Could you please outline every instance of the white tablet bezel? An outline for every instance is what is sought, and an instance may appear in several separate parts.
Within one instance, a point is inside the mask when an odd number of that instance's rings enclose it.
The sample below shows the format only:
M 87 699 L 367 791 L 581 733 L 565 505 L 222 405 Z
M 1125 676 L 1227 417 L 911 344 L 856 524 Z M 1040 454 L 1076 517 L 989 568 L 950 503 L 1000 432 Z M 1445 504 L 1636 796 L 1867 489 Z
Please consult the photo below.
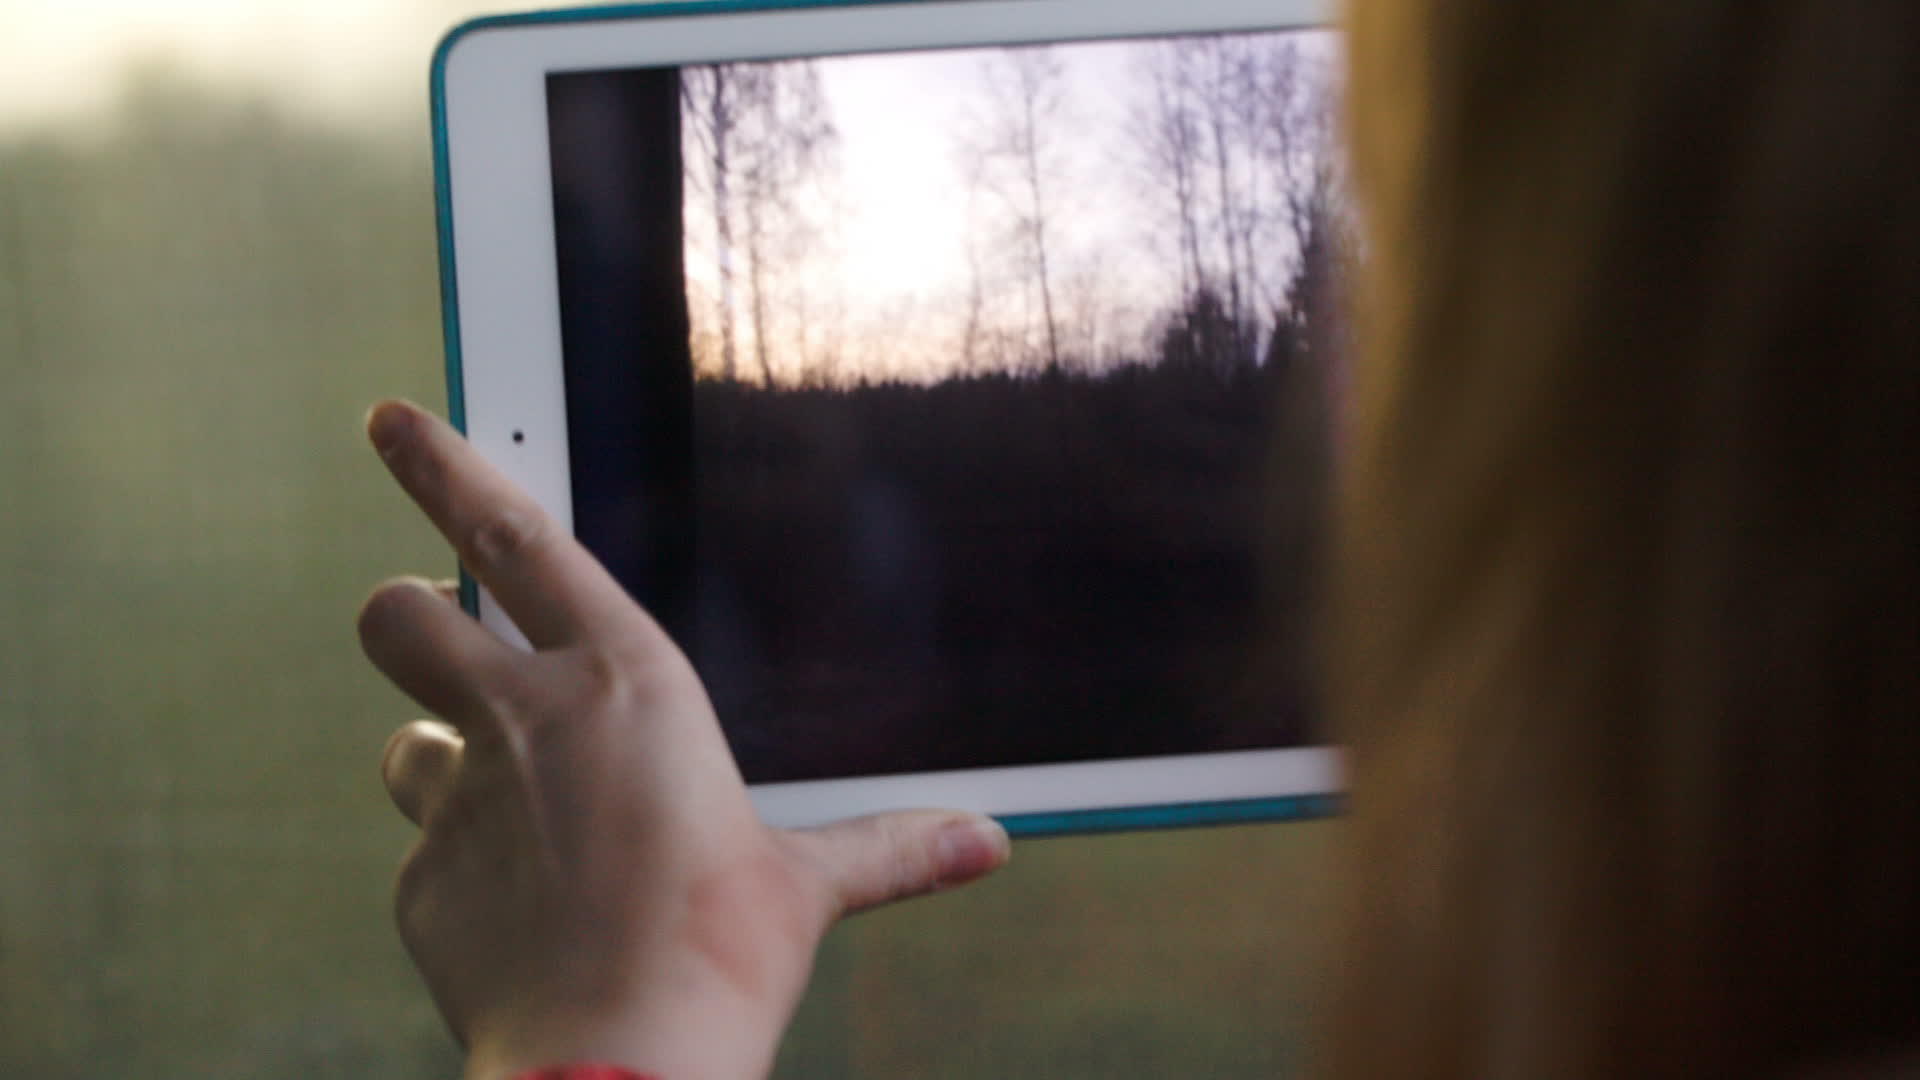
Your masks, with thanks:
M 1327 25 L 1332 4 L 1322 0 L 928 0 L 752 10 L 752 5 L 661 5 L 658 14 L 643 7 L 480 20 L 454 30 L 442 44 L 434 70 L 445 297 L 454 413 L 475 445 L 571 529 L 572 515 L 547 120 L 548 74 L 751 59 Z M 1341 788 L 1337 756 L 1329 746 L 1305 747 L 758 785 L 751 792 L 763 816 L 778 824 L 798 825 L 901 807 L 935 805 L 981 811 L 1003 817 L 1120 814 L 1123 825 L 1207 819 L 1179 809 L 1332 795 Z M 519 637 L 490 598 L 480 595 L 480 613 L 486 624 L 513 638 Z

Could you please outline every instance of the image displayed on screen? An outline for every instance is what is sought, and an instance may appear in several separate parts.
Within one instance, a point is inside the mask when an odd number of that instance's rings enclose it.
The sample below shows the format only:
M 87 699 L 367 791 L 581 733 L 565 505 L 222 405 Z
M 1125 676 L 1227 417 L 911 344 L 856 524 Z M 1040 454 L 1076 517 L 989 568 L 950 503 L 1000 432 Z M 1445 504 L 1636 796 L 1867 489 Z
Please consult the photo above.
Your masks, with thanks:
M 1308 677 L 1316 546 L 1341 337 L 1328 301 L 1349 230 L 1334 139 L 1335 39 L 1323 31 L 1292 31 L 551 74 L 548 94 L 576 531 L 682 643 L 702 675 L 748 781 L 763 782 L 1296 746 L 1316 741 Z

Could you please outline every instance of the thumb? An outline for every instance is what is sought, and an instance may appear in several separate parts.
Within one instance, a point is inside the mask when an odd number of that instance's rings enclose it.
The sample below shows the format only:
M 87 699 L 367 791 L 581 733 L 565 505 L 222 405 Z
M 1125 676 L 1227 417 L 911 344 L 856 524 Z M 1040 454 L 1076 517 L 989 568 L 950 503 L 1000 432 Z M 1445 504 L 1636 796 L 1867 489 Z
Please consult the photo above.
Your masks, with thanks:
M 972 882 L 999 868 L 1010 856 L 1010 841 L 1004 829 L 989 817 L 946 811 L 903 811 L 857 818 L 821 827 L 794 831 L 791 836 L 826 873 L 834 895 L 836 917 L 853 914 L 896 901 Z

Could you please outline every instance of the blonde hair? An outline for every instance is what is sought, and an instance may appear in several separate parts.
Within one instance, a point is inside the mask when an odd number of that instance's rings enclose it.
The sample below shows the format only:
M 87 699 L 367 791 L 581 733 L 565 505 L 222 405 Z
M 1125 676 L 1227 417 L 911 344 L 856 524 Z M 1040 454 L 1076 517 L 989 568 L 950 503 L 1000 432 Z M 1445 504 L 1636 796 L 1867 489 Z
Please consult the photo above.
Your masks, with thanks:
M 1906 0 L 1633 0 L 1604 4 L 1455 0 L 1355 0 L 1350 14 L 1352 153 L 1363 224 L 1356 408 L 1333 545 L 1329 704 L 1350 757 L 1352 861 L 1327 1070 L 1339 1078 L 1772 1076 L 1920 1041 L 1920 245 L 1920 5 Z

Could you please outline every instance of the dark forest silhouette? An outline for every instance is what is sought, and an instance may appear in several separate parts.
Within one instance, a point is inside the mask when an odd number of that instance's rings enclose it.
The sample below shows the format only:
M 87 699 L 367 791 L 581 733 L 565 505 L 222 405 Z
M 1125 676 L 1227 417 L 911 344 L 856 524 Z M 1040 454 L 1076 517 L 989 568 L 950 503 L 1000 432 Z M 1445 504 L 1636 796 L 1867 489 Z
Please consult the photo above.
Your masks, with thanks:
M 981 374 L 924 385 L 891 383 L 847 388 L 777 388 L 711 379 L 694 385 L 698 568 L 691 645 L 749 777 L 780 779 L 1299 745 L 1312 737 L 1299 650 L 1311 581 L 1309 513 L 1276 520 L 1270 506 L 1315 504 L 1325 468 L 1322 356 L 1309 345 L 1320 333 L 1305 314 L 1274 327 L 1262 363 L 1246 360 L 1222 302 L 1208 292 L 1163 321 L 1160 361 L 1101 373 Z

